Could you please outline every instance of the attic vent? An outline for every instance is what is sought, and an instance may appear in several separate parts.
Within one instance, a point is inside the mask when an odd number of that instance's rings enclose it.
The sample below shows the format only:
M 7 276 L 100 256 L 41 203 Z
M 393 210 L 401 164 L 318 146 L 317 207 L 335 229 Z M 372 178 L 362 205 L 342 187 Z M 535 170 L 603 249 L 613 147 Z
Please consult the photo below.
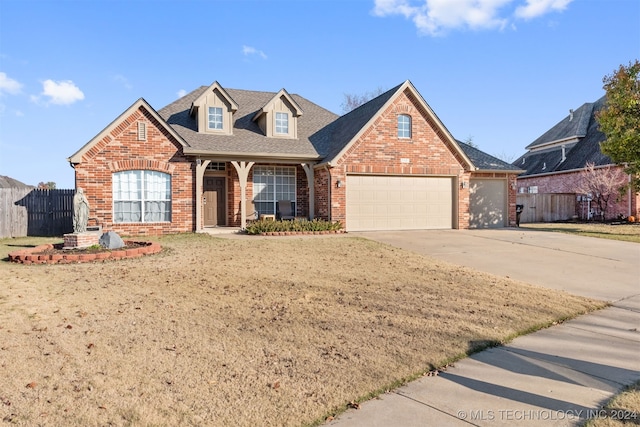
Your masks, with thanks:
M 575 110 L 571 109 L 569 111 L 570 115 L 569 116 L 569 121 L 572 121 L 573 119 L 573 115 L 574 111 Z
M 146 123 L 144 122 L 138 122 L 137 125 L 138 126 L 137 133 L 137 139 L 140 141 L 146 141 L 147 139 L 147 134 Z

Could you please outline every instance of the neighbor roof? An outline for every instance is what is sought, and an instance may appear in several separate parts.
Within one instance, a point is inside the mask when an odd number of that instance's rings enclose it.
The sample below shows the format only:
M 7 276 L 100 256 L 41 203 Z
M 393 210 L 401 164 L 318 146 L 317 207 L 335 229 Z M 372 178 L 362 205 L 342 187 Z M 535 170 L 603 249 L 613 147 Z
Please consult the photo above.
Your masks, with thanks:
M 573 120 L 568 116 L 526 148 L 533 150 L 526 153 L 513 162 L 513 166 L 520 167 L 526 171 L 519 176 L 524 176 L 562 172 L 584 168 L 587 163 L 593 163 L 597 166 L 609 165 L 613 163 L 610 158 L 601 152 L 599 144 L 607 138 L 600 130 L 595 114 L 603 108 L 606 102 L 606 96 L 593 103 L 586 103 L 573 113 Z M 535 148 L 553 141 L 558 141 L 544 150 Z M 574 135 L 577 139 L 564 144 L 560 141 L 567 140 Z M 574 121 L 578 123 L 574 126 L 570 123 Z M 563 159 L 563 144 L 564 146 L 564 162 Z
M 4 176 L 0 175 L 0 188 L 33 188 L 33 186 L 22 183 L 22 182 L 7 176 Z

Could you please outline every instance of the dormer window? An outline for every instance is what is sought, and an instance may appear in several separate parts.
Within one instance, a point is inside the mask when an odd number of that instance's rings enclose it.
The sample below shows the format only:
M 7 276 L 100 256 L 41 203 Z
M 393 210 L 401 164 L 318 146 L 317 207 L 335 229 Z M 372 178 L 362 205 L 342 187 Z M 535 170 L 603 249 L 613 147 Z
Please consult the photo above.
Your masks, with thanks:
M 299 117 L 303 114 L 302 110 L 294 98 L 289 95 L 283 88 L 261 108 L 256 112 L 252 119 L 257 124 L 266 137 L 285 138 L 297 139 L 297 122 Z
M 208 128 L 212 130 L 223 130 L 223 111 L 221 107 L 208 107 Z
M 276 116 L 275 133 L 278 134 L 282 134 L 287 135 L 289 132 L 289 123 L 288 114 L 283 112 L 276 112 Z
M 190 117 L 195 118 L 198 133 L 207 133 L 219 135 L 232 135 L 233 129 L 233 115 L 238 109 L 237 103 L 233 100 L 225 89 L 215 81 L 211 86 L 202 92 L 193 102 L 189 111 Z

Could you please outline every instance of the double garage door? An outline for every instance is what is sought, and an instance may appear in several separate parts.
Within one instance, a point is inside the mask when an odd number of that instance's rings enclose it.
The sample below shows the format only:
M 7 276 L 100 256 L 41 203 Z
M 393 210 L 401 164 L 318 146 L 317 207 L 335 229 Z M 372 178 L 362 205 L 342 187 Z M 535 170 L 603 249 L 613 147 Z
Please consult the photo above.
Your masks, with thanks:
M 351 231 L 384 230 L 439 229 L 449 229 L 453 227 L 454 207 L 454 180 L 450 177 L 423 177 L 348 175 L 346 181 L 346 215 L 347 229 Z

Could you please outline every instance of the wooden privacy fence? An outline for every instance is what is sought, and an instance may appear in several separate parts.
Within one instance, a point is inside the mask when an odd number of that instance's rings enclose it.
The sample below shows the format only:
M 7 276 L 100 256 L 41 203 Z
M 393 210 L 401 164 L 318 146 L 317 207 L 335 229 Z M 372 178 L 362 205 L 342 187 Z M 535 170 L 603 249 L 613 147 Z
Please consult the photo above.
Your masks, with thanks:
M 67 189 L 55 190 L 44 190 L 28 188 L 2 188 L 0 192 L 0 238 L 7 237 L 38 236 L 61 236 L 66 233 L 73 233 L 73 197 L 76 191 Z
M 517 194 L 517 204 L 524 205 L 520 219 L 520 223 L 550 222 L 568 220 L 572 219 L 576 214 L 576 195 L 571 193 L 553 194 L 544 193 L 536 194 L 524 193 L 526 194 Z

